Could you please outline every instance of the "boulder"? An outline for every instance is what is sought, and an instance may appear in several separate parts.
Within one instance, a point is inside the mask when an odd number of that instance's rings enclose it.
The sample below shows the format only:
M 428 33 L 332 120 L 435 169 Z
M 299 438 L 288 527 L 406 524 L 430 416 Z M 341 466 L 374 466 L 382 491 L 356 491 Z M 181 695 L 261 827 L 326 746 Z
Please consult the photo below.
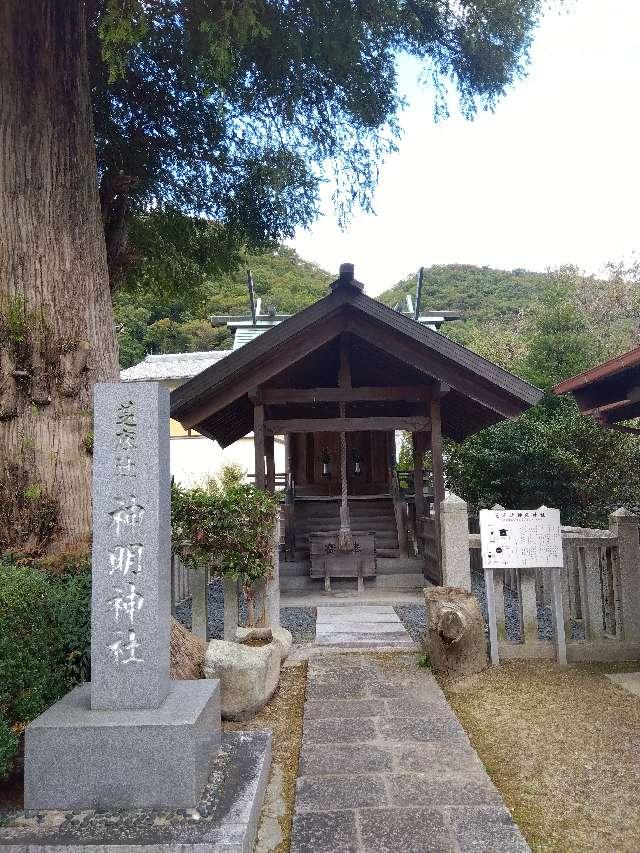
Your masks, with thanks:
M 280 668 L 283 657 L 282 645 L 276 640 L 263 646 L 248 646 L 241 643 L 221 640 L 211 640 L 208 645 L 204 661 L 204 673 L 206 678 L 220 679 L 221 688 L 221 714 L 224 719 L 241 721 L 250 718 L 266 704 L 273 695 L 279 682 Z
M 236 629 L 235 636 L 235 640 L 240 643 L 249 643 L 255 640 L 271 640 L 279 643 L 281 647 L 282 653 L 281 659 L 283 663 L 289 655 L 293 643 L 291 633 L 286 629 L 279 626 L 274 628 L 268 627 L 246 627 L 240 626 Z

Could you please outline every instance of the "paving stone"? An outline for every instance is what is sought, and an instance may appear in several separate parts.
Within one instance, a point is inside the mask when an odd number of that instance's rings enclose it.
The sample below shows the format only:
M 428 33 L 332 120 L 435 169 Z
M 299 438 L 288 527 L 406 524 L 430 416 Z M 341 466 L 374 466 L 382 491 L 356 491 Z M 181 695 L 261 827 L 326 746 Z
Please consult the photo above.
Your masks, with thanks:
M 306 777 L 298 778 L 296 800 L 296 810 L 305 811 L 318 811 L 337 810 L 375 806 L 386 805 L 388 801 L 384 781 L 380 776 L 372 775 L 352 775 L 341 776 Z
M 359 634 L 397 634 L 408 637 L 408 634 L 399 620 L 395 622 L 387 621 L 383 622 L 343 621 L 325 622 L 316 624 L 316 638 L 322 637 L 332 633 L 361 635 Z
M 357 834 L 354 811 L 330 811 L 323 814 L 301 813 L 294 815 L 291 848 L 291 853 L 354 853 L 357 849 Z
M 376 773 L 382 771 L 391 771 L 393 767 L 394 755 L 392 750 L 369 744 L 365 746 L 345 744 L 334 745 L 324 744 L 322 746 L 310 744 L 303 746 L 301 751 L 299 775 L 304 776 L 335 775 L 353 773 Z
M 309 673 L 314 672 L 314 678 L 308 678 L 306 695 L 308 699 L 343 699 L 347 697 L 352 698 L 369 698 L 368 693 L 370 683 L 375 674 L 366 670 L 350 669 L 346 668 L 339 671 L 328 670 L 324 671 L 317 667 L 315 661 L 309 669 Z
M 459 772 L 485 774 L 484 767 L 476 752 L 466 739 L 460 738 L 439 740 L 432 743 L 414 743 L 409 747 L 402 747 L 395 750 L 396 768 L 402 771 L 432 774 L 441 773 Z
M 388 699 L 386 703 L 387 709 L 386 716 L 395 717 L 409 717 L 425 718 L 442 714 L 451 714 L 451 709 L 445 698 L 434 693 L 432 694 L 425 692 L 424 698 L 410 698 L 405 695 L 401 698 L 397 699 Z
M 328 615 L 355 614 L 364 612 L 371 613 L 375 613 L 391 615 L 397 615 L 395 609 L 392 605 L 363 605 L 351 606 L 345 605 L 343 606 L 318 606 L 317 611 L 317 615 Z
M 316 720 L 304 720 L 304 733 L 305 743 L 329 743 L 340 742 L 345 743 L 375 740 L 377 734 L 375 724 L 371 718 L 348 718 L 337 720 L 326 719 Z
M 459 722 L 453 714 L 444 715 L 433 715 L 427 718 L 384 718 L 379 721 L 379 726 L 381 739 L 385 741 L 412 741 L 427 742 L 459 736 L 466 740 L 466 735 Z
M 438 853 L 455 850 L 443 813 L 435 809 L 403 808 L 385 809 L 369 809 L 357 812 L 362 848 L 362 853 Z
M 373 633 L 373 632 L 357 634 L 358 633 L 336 632 L 324 635 L 316 635 L 316 644 L 352 647 L 358 647 L 374 649 L 378 647 L 391 646 L 401 646 L 414 649 L 415 645 L 407 633 L 403 632 Z
M 510 853 L 529 853 L 530 849 L 505 806 L 497 808 L 474 808 L 448 809 L 447 812 L 454 836 L 462 853 Z
M 383 660 L 368 655 L 327 653 L 309 662 L 302 749 L 300 759 L 292 853 L 338 853 L 343 850 L 358 853 L 492 853 L 500 851 L 525 852 L 528 848 L 433 676 L 417 667 L 415 655 L 399 654 Z M 356 742 L 366 736 L 370 742 Z
M 323 608 L 318 608 L 316 619 L 316 625 L 320 624 L 340 622 L 359 622 L 363 620 L 363 609 L 359 608 L 350 609 L 346 608 L 328 613 Z M 368 607 L 366 609 L 366 619 L 368 622 L 381 623 L 389 622 L 402 624 L 392 608 L 387 611 L 381 612 Z
M 392 803 L 400 805 L 408 803 L 419 804 L 423 803 L 432 806 L 440 806 L 503 805 L 500 795 L 487 777 L 471 778 L 466 774 L 454 775 L 406 773 L 388 777 L 389 790 Z
M 359 717 L 366 717 L 383 716 L 388 712 L 384 700 L 374 699 L 352 700 L 335 700 L 330 703 L 312 699 L 305 702 L 305 719 L 341 719 Z

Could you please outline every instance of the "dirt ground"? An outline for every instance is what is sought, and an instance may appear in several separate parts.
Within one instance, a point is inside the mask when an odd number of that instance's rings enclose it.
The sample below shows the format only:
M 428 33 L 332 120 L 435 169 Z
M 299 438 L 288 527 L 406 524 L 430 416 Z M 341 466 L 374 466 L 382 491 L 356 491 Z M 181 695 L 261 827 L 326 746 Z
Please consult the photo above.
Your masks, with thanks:
M 289 849 L 300 751 L 302 740 L 303 720 L 307 666 L 305 662 L 297 666 L 282 667 L 279 686 L 272 700 L 251 720 L 238 723 L 224 722 L 223 727 L 226 731 L 241 730 L 268 729 L 272 731 L 272 765 L 255 848 L 256 853 L 287 853 Z
M 511 662 L 455 684 L 443 684 L 443 689 L 529 843 L 534 851 L 591 851 L 623 853 L 640 851 L 640 699 L 610 682 L 603 673 L 638 670 L 638 664 L 583 664 L 560 668 L 548 662 Z

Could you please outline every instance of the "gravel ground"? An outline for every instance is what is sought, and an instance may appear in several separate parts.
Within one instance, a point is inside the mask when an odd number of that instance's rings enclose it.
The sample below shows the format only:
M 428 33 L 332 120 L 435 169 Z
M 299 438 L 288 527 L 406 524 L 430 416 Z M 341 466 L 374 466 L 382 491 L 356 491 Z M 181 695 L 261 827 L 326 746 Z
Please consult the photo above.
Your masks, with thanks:
M 400 619 L 415 642 L 420 642 L 426 630 L 426 613 L 424 605 L 397 605 L 395 609 Z M 515 643 L 521 641 L 521 634 L 519 622 L 519 616 L 518 597 L 511 591 L 505 588 L 505 625 L 507 638 Z M 537 606 L 538 630 L 539 640 L 552 640 L 552 621 L 550 608 L 545 606 Z M 472 573 L 472 591 L 478 600 L 485 620 L 485 629 L 488 633 L 487 620 L 487 611 L 484 578 L 484 574 Z M 582 626 L 574 623 L 572 627 L 572 639 L 577 640 L 585 639 Z
M 316 608 L 284 607 L 281 610 L 281 625 L 291 632 L 294 644 L 313 642 L 315 637 Z M 222 584 L 219 579 L 214 579 L 209 585 L 209 630 L 211 639 L 221 639 L 223 632 L 223 603 Z M 420 643 L 426 630 L 425 605 L 397 605 L 395 610 L 414 641 Z M 505 618 L 507 639 L 516 642 L 521 640 L 519 621 L 518 600 L 514 593 L 505 588 Z M 539 639 L 544 640 L 552 640 L 552 624 L 550 607 L 540 606 L 537 609 Z M 486 628 L 487 618 L 484 574 L 472 573 L 472 590 L 479 602 L 484 616 Z M 191 598 L 176 604 L 176 617 L 187 629 L 191 629 Z M 583 627 L 574 623 L 572 629 L 572 640 L 584 640 Z M 240 601 L 240 621 L 245 623 L 247 615 L 245 603 Z
M 312 642 L 315 638 L 316 608 L 293 608 L 283 607 L 281 611 L 281 625 L 291 632 L 294 644 Z M 208 596 L 209 618 L 209 634 L 211 639 L 221 639 L 223 635 L 223 598 L 222 583 L 220 579 L 214 579 L 209 585 Z M 187 629 L 191 630 L 191 597 L 176 604 L 176 619 Z M 240 623 L 246 623 L 247 614 L 245 602 L 241 600 L 240 605 Z

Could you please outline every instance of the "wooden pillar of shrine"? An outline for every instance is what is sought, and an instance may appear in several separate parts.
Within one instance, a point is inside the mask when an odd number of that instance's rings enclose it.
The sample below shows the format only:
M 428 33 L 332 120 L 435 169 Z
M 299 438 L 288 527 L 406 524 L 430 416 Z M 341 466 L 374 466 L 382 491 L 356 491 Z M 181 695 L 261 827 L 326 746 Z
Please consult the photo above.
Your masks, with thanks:
M 275 477 L 274 438 L 273 434 L 265 434 L 264 439 L 266 466 L 266 490 L 272 493 L 275 493 Z
M 431 433 L 430 442 L 431 446 L 434 500 L 434 518 L 435 522 L 439 572 L 439 583 L 442 583 L 442 553 L 440 533 L 441 527 L 440 509 L 445 496 L 441 420 L 441 408 L 440 399 L 436 398 L 430 403 L 431 427 Z
M 426 434 L 423 432 L 411 432 L 412 444 L 413 473 L 414 481 L 415 505 L 416 520 L 425 515 L 425 507 L 423 487 L 423 471 L 424 453 L 426 446 Z
M 255 461 L 255 484 L 257 488 L 265 490 L 266 486 L 265 465 L 265 441 L 264 418 L 264 407 L 257 397 L 254 400 L 254 439 Z

